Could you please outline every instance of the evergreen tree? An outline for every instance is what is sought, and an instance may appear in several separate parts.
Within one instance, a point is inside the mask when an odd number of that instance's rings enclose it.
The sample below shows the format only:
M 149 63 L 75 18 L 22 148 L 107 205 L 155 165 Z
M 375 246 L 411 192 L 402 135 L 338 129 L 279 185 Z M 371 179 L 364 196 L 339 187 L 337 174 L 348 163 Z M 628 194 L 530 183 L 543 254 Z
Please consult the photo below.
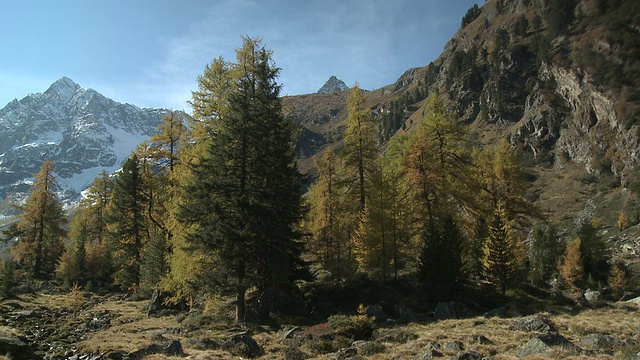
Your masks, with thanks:
M 607 246 L 602 237 L 598 232 L 598 227 L 594 226 L 593 221 L 584 221 L 577 230 L 577 236 L 581 241 L 580 251 L 582 256 L 585 276 L 591 276 L 596 280 L 603 282 L 607 280 L 608 268 L 607 260 L 609 259 Z
M 470 210 L 475 208 L 473 194 L 478 187 L 474 182 L 471 170 L 471 163 L 468 134 L 459 123 L 455 114 L 448 109 L 446 103 L 436 93 L 432 93 L 427 100 L 424 120 L 414 138 L 407 157 L 408 161 L 407 166 L 410 179 L 413 184 L 414 195 L 416 202 L 421 204 L 420 218 L 429 220 L 422 223 L 428 225 L 430 221 L 436 221 L 439 215 L 449 213 L 455 208 Z
M 391 271 L 393 249 L 391 245 L 391 211 L 392 207 L 389 189 L 389 180 L 386 173 L 383 169 L 381 161 L 377 161 L 376 169 L 371 171 L 369 177 L 369 191 L 364 211 L 354 235 L 354 244 L 357 262 L 361 271 L 379 277 L 386 282 Z
M 236 322 L 244 322 L 246 290 L 253 285 L 262 290 L 271 285 L 291 281 L 300 275 L 302 245 L 297 227 L 303 213 L 300 194 L 301 178 L 296 168 L 292 136 L 292 124 L 284 118 L 279 97 L 280 87 L 276 82 L 279 71 L 273 64 L 271 51 L 264 48 L 259 39 L 244 38 L 242 47 L 236 51 L 236 63 L 228 63 L 219 58 L 205 69 L 205 74 L 199 77 L 199 91 L 193 93 L 194 118 L 212 123 L 213 136 L 207 150 L 192 164 L 193 180 L 185 188 L 179 218 L 191 230 L 186 237 L 187 243 L 208 256 L 212 267 L 204 280 L 215 286 L 215 290 L 234 293 L 236 297 Z
M 369 109 L 365 107 L 365 98 L 358 84 L 351 89 L 347 104 L 348 112 L 346 128 L 344 135 L 344 148 L 343 153 L 345 166 L 353 171 L 356 186 L 353 187 L 354 191 L 354 199 L 359 206 L 359 210 L 363 212 L 365 207 L 367 194 L 367 179 L 371 169 L 371 165 L 377 154 L 376 131 Z
M 422 285 L 432 299 L 444 300 L 449 298 L 461 284 L 463 271 L 462 256 L 463 235 L 460 229 L 451 215 L 446 215 L 441 224 L 431 224 L 426 227 L 427 233 L 423 234 L 423 245 L 420 256 L 420 276 Z
M 137 155 L 133 154 L 125 162 L 114 183 L 112 199 L 107 209 L 107 216 L 108 230 L 113 242 L 114 254 L 114 261 L 116 268 L 115 283 L 126 289 L 135 290 L 139 288 L 141 277 L 140 271 L 141 263 L 141 256 L 146 240 L 146 226 L 144 216 L 144 207 L 142 189 L 142 179 L 140 171 L 140 165 Z
M 400 269 L 407 265 L 413 259 L 417 259 L 417 247 L 414 240 L 416 231 L 412 217 L 411 190 L 411 184 L 407 175 L 405 163 L 411 144 L 412 138 L 406 135 L 396 135 L 387 145 L 382 159 L 387 195 L 389 199 L 388 210 L 388 235 L 394 279 L 398 278 Z
M 315 164 L 318 171 L 318 179 L 310 187 L 308 192 L 309 216 L 308 230 L 313 234 L 309 246 L 310 250 L 322 264 L 324 269 L 330 271 L 332 275 L 339 278 L 351 273 L 353 267 L 352 260 L 349 256 L 350 244 L 350 235 L 347 229 L 352 222 L 349 218 L 351 217 L 350 209 L 345 202 L 345 192 L 344 171 L 340 159 L 333 150 L 328 148 L 319 159 L 314 159 Z
M 555 227 L 551 225 L 543 227 L 541 226 L 534 228 L 531 239 L 531 246 L 529 251 L 530 275 L 532 282 L 536 283 L 540 283 L 552 275 L 556 269 L 558 261 L 562 254 L 562 244 L 560 240 Z
M 185 123 L 186 114 L 170 110 L 162 119 L 161 123 L 158 127 L 156 132 L 151 138 L 151 147 L 155 152 L 154 157 L 162 168 L 168 169 L 169 174 L 173 172 L 179 160 L 179 150 L 181 146 L 187 130 Z
M 507 288 L 515 284 L 521 270 L 523 259 L 521 244 L 512 229 L 514 223 L 508 219 L 506 212 L 503 206 L 499 204 L 495 212 L 493 219 L 489 225 L 489 235 L 485 243 L 483 263 L 484 273 L 489 280 L 498 286 L 502 295 L 505 295 Z
M 35 175 L 35 180 L 30 190 L 29 196 L 24 207 L 24 211 L 19 217 L 16 229 L 19 239 L 14 249 L 17 260 L 35 277 L 41 277 L 46 278 L 53 274 L 59 258 L 64 250 L 63 239 L 66 234 L 64 227 L 66 220 L 65 214 L 59 201 L 57 195 L 54 191 L 57 187 L 52 161 L 45 161 L 41 166 L 39 173 Z

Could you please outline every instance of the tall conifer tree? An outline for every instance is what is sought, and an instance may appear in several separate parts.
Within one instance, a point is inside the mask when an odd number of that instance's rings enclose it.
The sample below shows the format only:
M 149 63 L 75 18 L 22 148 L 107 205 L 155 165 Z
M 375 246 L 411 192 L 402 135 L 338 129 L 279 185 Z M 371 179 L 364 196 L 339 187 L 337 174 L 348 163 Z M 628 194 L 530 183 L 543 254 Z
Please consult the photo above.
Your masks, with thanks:
M 142 189 L 142 179 L 140 171 L 140 166 L 137 155 L 134 154 L 126 160 L 114 183 L 113 196 L 108 208 L 108 229 L 113 241 L 114 252 L 114 260 L 116 267 L 116 283 L 127 289 L 137 289 L 140 284 L 141 253 L 146 239 L 145 235 L 146 231 L 144 215 L 144 207 Z
M 35 175 L 35 180 L 31 188 L 30 193 L 16 227 L 19 240 L 14 250 L 17 258 L 35 277 L 48 277 L 53 274 L 58 260 L 64 249 L 62 240 L 66 234 L 64 227 L 66 220 L 65 214 L 61 204 L 54 190 L 57 186 L 54 174 L 55 170 L 51 161 L 43 161 L 39 173 Z
M 236 63 L 229 63 L 219 58 L 206 68 L 204 74 L 198 78 L 199 90 L 193 94 L 194 115 L 197 120 L 211 123 L 211 142 L 207 149 L 192 165 L 193 179 L 185 188 L 179 217 L 191 230 L 187 237 L 187 243 L 207 255 L 211 266 L 206 286 L 217 285 L 214 290 L 236 294 L 236 322 L 244 322 L 246 290 L 253 285 L 262 290 L 271 285 L 294 280 L 302 264 L 300 257 L 302 245 L 297 227 L 303 213 L 300 190 L 301 178 L 296 166 L 292 137 L 292 124 L 284 118 L 279 97 L 280 87 L 276 82 L 279 70 L 273 63 L 271 51 L 264 48 L 260 39 L 243 38 L 243 47 L 236 50 Z

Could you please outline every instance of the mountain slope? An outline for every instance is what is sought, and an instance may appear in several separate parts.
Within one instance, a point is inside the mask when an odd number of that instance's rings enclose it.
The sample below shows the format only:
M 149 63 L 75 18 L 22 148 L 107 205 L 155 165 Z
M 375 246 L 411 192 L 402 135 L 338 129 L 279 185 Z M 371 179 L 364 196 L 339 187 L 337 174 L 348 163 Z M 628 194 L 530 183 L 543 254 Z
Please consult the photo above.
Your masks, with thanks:
M 506 137 L 520 152 L 523 164 L 528 168 L 532 187 L 530 197 L 556 221 L 573 221 L 593 216 L 602 216 L 608 224 L 614 223 L 620 209 L 633 210 L 640 186 L 640 53 L 640 3 L 630 0 L 585 0 L 573 2 L 560 0 L 489 0 L 476 12 L 471 11 L 466 15 L 461 28 L 448 43 L 439 58 L 425 67 L 409 69 L 393 84 L 366 93 L 367 104 L 380 122 L 380 141 L 384 143 L 398 132 L 411 132 L 424 116 L 424 100 L 430 92 L 437 91 L 448 98 L 463 122 L 469 126 L 479 144 L 489 144 Z M 312 146 L 321 151 L 324 146 L 339 146 L 346 115 L 346 99 L 324 95 L 285 98 L 285 102 L 293 118 L 300 122 L 316 141 L 311 145 L 301 142 L 300 147 Z M 301 168 L 313 171 L 311 156 L 302 156 Z
M 80 193 L 102 170 L 115 171 L 138 144 L 152 135 L 166 110 L 162 109 L 142 109 L 132 105 L 118 103 L 105 97 L 94 90 L 83 88 L 68 78 L 63 77 L 50 86 L 44 93 L 31 94 L 19 101 L 15 100 L 0 110 L 0 201 L 9 198 L 13 201 L 25 196 L 33 176 L 43 160 L 55 161 L 56 173 L 63 197 L 68 200 L 76 199 Z

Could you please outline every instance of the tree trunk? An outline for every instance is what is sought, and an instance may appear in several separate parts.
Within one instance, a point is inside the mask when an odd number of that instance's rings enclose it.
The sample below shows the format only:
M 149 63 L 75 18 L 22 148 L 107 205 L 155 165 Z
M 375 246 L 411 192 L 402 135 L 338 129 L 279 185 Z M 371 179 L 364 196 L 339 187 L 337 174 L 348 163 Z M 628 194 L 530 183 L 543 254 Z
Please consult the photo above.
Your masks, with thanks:
M 244 322 L 245 314 L 245 288 L 242 286 L 238 286 L 236 294 L 236 311 L 235 322 L 238 323 L 242 323 Z

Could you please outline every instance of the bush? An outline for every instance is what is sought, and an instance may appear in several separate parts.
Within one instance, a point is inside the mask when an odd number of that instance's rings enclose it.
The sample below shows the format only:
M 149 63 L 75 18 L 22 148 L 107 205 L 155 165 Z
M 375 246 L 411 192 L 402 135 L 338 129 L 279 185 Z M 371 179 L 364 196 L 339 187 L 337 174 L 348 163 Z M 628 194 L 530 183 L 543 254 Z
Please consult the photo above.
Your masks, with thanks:
M 356 340 L 369 340 L 375 329 L 375 324 L 374 319 L 360 312 L 360 314 L 351 316 L 341 315 L 333 315 L 328 318 L 329 325 L 336 333 L 343 334 Z M 362 305 L 361 307 L 362 311 L 364 308 Z

